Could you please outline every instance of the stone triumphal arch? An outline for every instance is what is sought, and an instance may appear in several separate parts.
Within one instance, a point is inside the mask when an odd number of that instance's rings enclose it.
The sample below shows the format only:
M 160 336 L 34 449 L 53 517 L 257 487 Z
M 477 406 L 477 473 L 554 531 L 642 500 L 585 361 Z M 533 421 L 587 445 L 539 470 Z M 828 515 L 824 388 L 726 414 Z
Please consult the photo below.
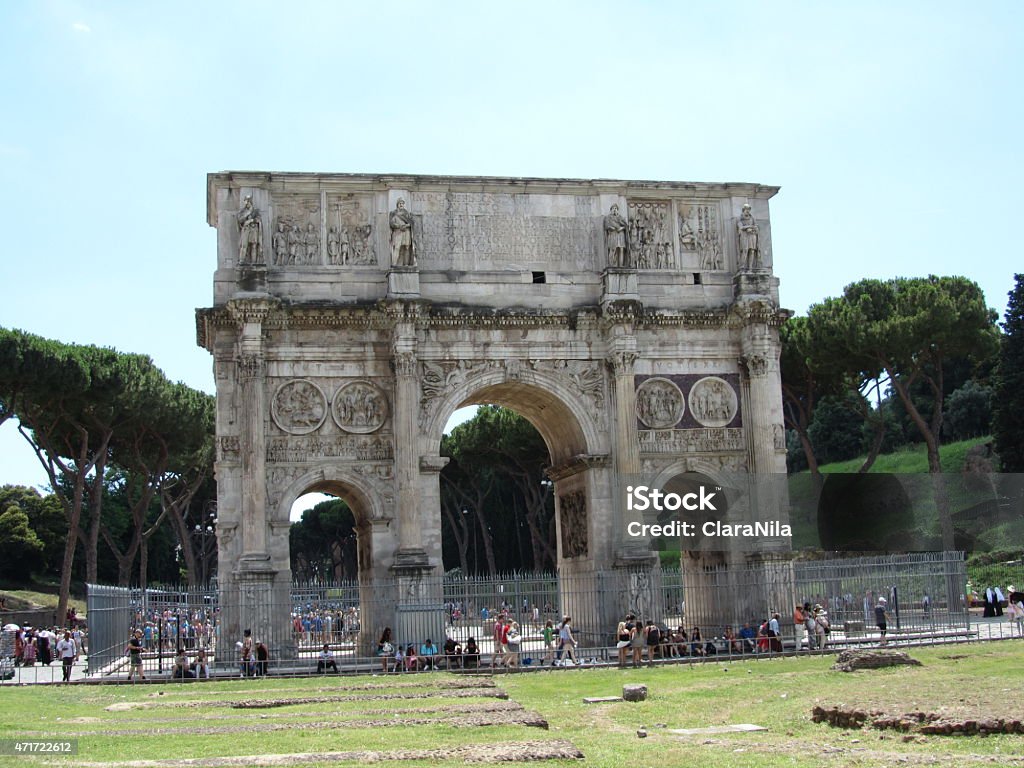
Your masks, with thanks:
M 398 625 L 403 602 L 423 602 L 417 586 L 441 569 L 440 440 L 447 419 L 457 407 L 478 402 L 511 406 L 536 425 L 549 447 L 555 492 L 560 579 L 570 581 L 602 569 L 657 570 L 649 545 L 628 536 L 624 485 L 641 475 L 660 483 L 687 472 L 717 483 L 728 473 L 783 473 L 785 456 L 778 360 L 778 325 L 785 319 L 774 278 L 768 202 L 778 188 L 758 185 L 598 180 L 227 172 L 208 176 L 208 223 L 218 231 L 213 307 L 197 311 L 198 342 L 213 354 L 216 380 L 219 583 L 227 638 L 247 626 L 269 637 L 288 622 L 290 578 L 288 540 L 290 506 L 301 494 L 318 489 L 347 499 L 357 520 L 360 579 L 366 589 L 396 584 L 391 606 L 363 619 L 367 637 L 385 624 Z

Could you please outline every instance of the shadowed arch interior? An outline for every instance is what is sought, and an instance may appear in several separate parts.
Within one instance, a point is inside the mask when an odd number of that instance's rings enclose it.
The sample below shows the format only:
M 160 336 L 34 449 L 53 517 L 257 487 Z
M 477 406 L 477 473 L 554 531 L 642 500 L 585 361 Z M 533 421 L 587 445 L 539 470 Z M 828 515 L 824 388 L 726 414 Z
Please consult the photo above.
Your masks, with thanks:
M 526 418 L 540 433 L 547 447 L 553 466 L 565 462 L 573 457 L 587 452 L 585 436 L 577 418 L 559 398 L 541 388 L 521 383 L 510 383 L 506 382 L 483 387 L 477 390 L 458 406 L 494 404 L 509 408 Z

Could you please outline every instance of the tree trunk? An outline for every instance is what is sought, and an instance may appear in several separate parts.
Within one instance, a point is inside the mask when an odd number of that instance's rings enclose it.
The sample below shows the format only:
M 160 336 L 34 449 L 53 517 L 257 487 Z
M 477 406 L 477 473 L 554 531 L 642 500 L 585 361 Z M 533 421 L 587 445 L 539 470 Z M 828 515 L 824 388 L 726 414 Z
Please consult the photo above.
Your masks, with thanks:
M 102 525 L 101 530 L 101 534 L 108 547 L 114 556 L 118 564 L 118 586 L 124 587 L 128 587 L 132 568 L 134 561 L 134 553 L 130 556 L 121 552 L 106 527 Z
M 875 428 L 875 434 L 869 451 L 864 461 L 858 471 L 859 474 L 867 473 L 876 460 L 883 444 L 886 430 L 883 416 L 879 416 L 878 423 Z
M 488 572 L 491 576 L 495 576 L 497 572 L 492 539 L 489 528 L 483 519 L 482 513 L 481 515 L 478 509 L 476 514 L 479 530 L 483 544 L 488 567 Z
M 941 388 L 941 373 L 938 385 L 933 381 L 929 381 L 933 390 L 934 402 L 931 425 L 926 422 L 910 398 L 908 386 L 894 377 L 891 371 L 887 371 L 893 386 L 926 444 L 929 472 L 932 477 L 933 493 L 941 531 L 943 548 L 947 550 L 955 550 L 955 538 L 940 460 L 940 436 L 938 431 L 941 427 L 943 398 Z M 936 366 L 941 372 L 941 360 Z
M 73 469 L 60 461 L 59 454 L 47 440 L 45 429 L 34 429 L 32 435 L 19 423 L 18 430 L 32 448 L 48 476 L 53 490 L 63 507 L 68 524 L 68 530 L 62 566 L 57 612 L 58 620 L 63 622 L 68 609 L 75 551 L 78 541 L 83 539 L 81 528 L 81 515 L 84 504 L 86 478 L 93 468 L 93 464 L 89 459 L 89 432 L 80 426 L 77 430 L 78 445 L 74 454 L 76 458 Z M 58 472 L 69 481 L 72 488 L 71 500 L 59 491 Z M 105 454 L 110 435 L 108 431 L 96 456 Z
M 85 544 L 86 550 L 86 578 L 89 583 L 98 583 L 98 547 L 101 530 L 105 467 L 106 463 L 106 450 L 98 452 L 94 468 L 94 472 L 89 494 L 90 523 Z

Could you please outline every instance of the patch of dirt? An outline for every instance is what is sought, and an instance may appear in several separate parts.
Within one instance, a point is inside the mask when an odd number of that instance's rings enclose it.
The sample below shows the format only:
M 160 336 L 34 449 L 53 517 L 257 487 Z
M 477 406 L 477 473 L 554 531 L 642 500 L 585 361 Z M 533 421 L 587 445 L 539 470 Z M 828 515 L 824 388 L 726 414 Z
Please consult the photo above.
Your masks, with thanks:
M 53 736 L 70 737 L 101 736 L 105 737 L 151 735 L 160 736 L 202 736 L 239 733 L 259 734 L 274 731 L 327 730 L 338 727 L 351 728 L 368 728 L 429 725 L 445 725 L 455 728 L 467 728 L 506 725 L 518 725 L 548 729 L 548 723 L 540 714 L 523 711 L 483 713 L 450 712 L 445 715 L 432 717 L 414 716 L 407 717 L 404 713 L 395 713 L 392 718 L 375 720 L 363 719 L 295 723 L 265 722 L 245 726 L 230 725 L 194 727 L 146 728 L 144 733 L 137 729 L 127 729 L 75 732 L 63 730 Z
M 442 698 L 485 698 L 508 699 L 508 693 L 495 687 L 480 687 L 476 688 L 387 694 L 359 695 L 312 696 L 289 698 L 229 700 L 174 700 L 160 699 L 147 702 L 121 702 L 109 705 L 105 709 L 113 712 L 137 709 L 176 708 L 190 709 L 207 707 L 212 708 L 261 709 L 296 705 L 341 702 L 366 702 L 396 700 L 408 700 Z
M 195 758 L 189 759 L 143 760 L 95 763 L 81 762 L 77 764 L 91 768 L 227 768 L 231 766 L 244 766 L 254 768 L 275 768 L 279 766 L 301 765 L 309 763 L 342 762 L 376 763 L 386 761 L 415 760 L 437 760 L 460 761 L 467 763 L 495 763 L 584 758 L 583 753 L 570 742 L 565 740 L 463 745 L 442 749 L 337 752 Z
M 831 668 L 838 671 L 851 672 L 861 669 L 873 669 L 904 665 L 913 666 L 921 666 L 921 662 L 912 658 L 904 652 L 884 649 L 866 650 L 845 650 L 840 653 Z
M 960 718 L 929 712 L 918 711 L 898 714 L 893 714 L 882 711 L 840 706 L 828 707 L 815 706 L 812 710 L 812 720 L 817 723 L 825 722 L 834 727 L 853 729 L 872 728 L 879 730 L 894 730 L 909 734 L 940 735 L 957 735 L 1024 734 L 1024 722 L 1020 719 L 985 716 Z
M 273 693 L 306 692 L 369 691 L 383 689 L 425 688 L 433 690 L 470 689 L 493 688 L 497 687 L 493 678 L 468 678 L 456 680 L 431 678 L 426 676 L 409 679 L 403 675 L 401 679 L 396 679 L 392 682 L 368 683 L 356 685 L 308 686 L 281 688 L 275 688 Z M 163 690 L 147 694 L 147 698 L 161 698 L 167 696 L 196 695 L 202 692 L 191 686 L 189 681 L 176 681 L 171 685 L 182 686 L 177 690 Z M 229 689 L 232 695 L 246 694 L 263 694 L 268 690 L 264 687 Z M 202 685 L 204 681 L 190 681 L 195 685 Z M 212 690 L 209 695 L 216 695 Z M 319 683 L 321 678 L 315 678 Z
M 364 696 L 336 696 L 302 697 L 291 699 L 260 699 L 231 702 L 208 702 L 209 706 L 228 706 L 239 709 L 257 709 L 313 703 L 324 703 L 344 701 L 365 701 L 444 698 L 492 697 L 500 699 L 508 699 L 508 694 L 498 689 L 460 690 L 434 691 L 419 693 L 389 694 L 383 694 Z
M 459 705 L 459 712 L 478 713 L 522 711 L 523 705 L 511 700 L 495 700 L 487 703 L 467 703 Z M 450 711 L 450 704 L 433 707 L 413 707 L 398 709 L 390 708 L 360 709 L 358 714 L 365 716 L 407 714 L 431 714 Z M 154 718 L 130 718 L 118 717 L 115 723 L 152 723 L 170 724 L 183 722 L 182 717 Z M 291 719 L 309 717 L 309 712 L 269 712 L 258 715 L 259 719 Z M 252 721 L 254 715 L 248 714 L 203 714 L 203 720 L 239 720 Z M 96 723 L 113 721 L 95 717 L 80 717 L 63 721 L 67 723 Z M 342 718 L 354 714 L 351 710 L 338 710 L 331 712 L 317 711 L 317 716 L 331 716 Z M 41 735 L 42 732 L 18 731 L 23 734 Z

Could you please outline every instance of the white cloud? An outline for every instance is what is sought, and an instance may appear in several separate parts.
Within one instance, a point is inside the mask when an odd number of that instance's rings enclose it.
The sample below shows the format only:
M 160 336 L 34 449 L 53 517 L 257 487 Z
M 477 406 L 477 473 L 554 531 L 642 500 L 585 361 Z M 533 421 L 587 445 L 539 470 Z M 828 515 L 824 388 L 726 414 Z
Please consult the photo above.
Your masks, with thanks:
M 72 25 L 73 30 L 77 32 L 84 33 L 91 33 L 91 28 L 87 24 L 80 22 L 74 22 Z

